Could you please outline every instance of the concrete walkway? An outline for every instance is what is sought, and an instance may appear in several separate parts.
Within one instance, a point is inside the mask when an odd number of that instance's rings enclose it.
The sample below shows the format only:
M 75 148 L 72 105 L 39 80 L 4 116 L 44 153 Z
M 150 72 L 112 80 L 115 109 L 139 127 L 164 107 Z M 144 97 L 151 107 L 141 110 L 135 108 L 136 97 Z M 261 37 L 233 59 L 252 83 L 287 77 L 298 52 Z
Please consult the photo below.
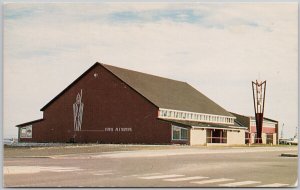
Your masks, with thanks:
M 127 151 L 109 152 L 97 154 L 97 153 L 74 155 L 65 155 L 53 156 L 50 158 L 58 159 L 62 159 L 65 157 L 72 157 L 89 158 L 126 158 L 149 157 L 172 156 L 181 155 L 185 155 L 208 154 L 240 154 L 244 153 L 265 152 L 272 152 L 276 151 L 284 153 L 289 152 L 293 152 L 293 154 L 297 153 L 297 147 L 241 147 L 232 147 L 228 148 L 223 147 L 225 148 L 207 148 L 203 149 L 199 148 L 174 149 L 156 150 L 147 150 Z

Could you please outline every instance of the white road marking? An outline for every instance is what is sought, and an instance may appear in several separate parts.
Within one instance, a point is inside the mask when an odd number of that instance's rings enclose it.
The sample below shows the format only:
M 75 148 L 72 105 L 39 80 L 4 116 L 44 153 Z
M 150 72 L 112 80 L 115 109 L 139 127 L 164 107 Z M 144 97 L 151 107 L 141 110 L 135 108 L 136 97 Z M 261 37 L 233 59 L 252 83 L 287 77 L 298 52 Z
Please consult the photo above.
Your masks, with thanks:
M 93 155 L 90 157 L 95 158 L 119 158 L 140 157 L 149 157 L 170 156 L 183 155 L 212 154 L 234 154 L 258 152 L 264 152 L 285 151 L 297 151 L 297 147 L 288 147 L 290 148 L 284 147 L 257 147 L 253 149 L 246 148 L 242 148 L 238 147 L 240 148 L 230 149 L 209 150 L 199 149 L 187 149 L 183 150 L 179 149 L 161 150 L 145 150 L 141 151 L 141 150 L 127 152 L 127 151 L 115 153 L 101 154 L 97 155 Z
M 78 171 L 83 170 L 75 167 L 40 167 L 41 171 L 45 171 L 56 172 L 61 172 L 74 171 Z
M 99 172 L 103 173 L 112 172 L 114 170 L 99 170 L 95 171 L 90 171 L 93 173 L 99 173 Z
M 122 176 L 123 178 L 128 177 L 136 177 L 140 175 L 135 175 L 137 174 L 134 175 Z
M 281 187 L 290 185 L 288 184 L 274 183 L 273 184 L 269 184 L 257 186 L 258 187 Z
M 78 171 L 82 170 L 82 169 L 75 167 L 52 167 L 32 166 L 5 166 L 3 169 L 5 170 L 3 171 L 5 175 L 14 174 L 29 174 L 43 172 L 43 171 L 50 172 L 63 172 Z
M 94 175 L 100 176 L 107 175 L 111 175 L 115 173 L 96 173 Z
M 180 177 L 185 175 L 180 175 L 174 174 L 172 175 L 165 175 L 153 176 L 141 177 L 138 178 L 142 179 L 161 179 L 165 178 Z
M 236 182 L 224 184 L 220 184 L 219 186 L 228 187 L 232 187 L 241 186 L 254 184 L 258 183 L 262 183 L 258 181 L 242 181 L 240 182 Z
M 37 173 L 41 172 L 41 169 L 39 167 L 35 166 L 4 166 L 3 171 L 4 175 L 17 174 L 30 174 Z
M 163 174 L 161 173 L 149 173 L 145 174 L 136 174 L 125 176 L 122 177 L 136 177 L 141 176 L 139 177 L 144 176 L 156 175 Z
M 194 176 L 192 177 L 178 178 L 168 179 L 164 179 L 164 181 L 185 181 L 199 179 L 204 179 L 209 177 L 195 176 Z
M 191 183 L 202 184 L 215 183 L 228 181 L 232 181 L 234 179 L 220 178 L 218 179 L 213 179 L 200 181 L 190 182 Z
M 147 174 L 143 174 L 135 175 L 136 176 L 145 176 L 156 175 L 163 174 L 161 173 L 145 173 Z

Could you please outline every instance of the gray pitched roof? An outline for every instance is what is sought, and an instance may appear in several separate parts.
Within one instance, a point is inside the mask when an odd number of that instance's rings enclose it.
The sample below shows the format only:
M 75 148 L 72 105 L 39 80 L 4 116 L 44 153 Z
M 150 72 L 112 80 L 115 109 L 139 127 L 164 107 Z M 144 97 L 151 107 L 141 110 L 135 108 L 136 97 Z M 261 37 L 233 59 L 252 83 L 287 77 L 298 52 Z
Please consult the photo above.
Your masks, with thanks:
M 248 116 L 235 113 L 231 112 L 230 113 L 236 117 L 236 121 L 242 124 L 243 126 L 250 127 L 250 119 L 253 120 L 255 120 L 255 116 Z M 264 117 L 264 120 L 270 121 L 271 122 L 278 123 L 278 121 L 268 118 Z
M 250 127 L 250 117 L 238 114 L 231 112 L 230 113 L 236 117 L 236 121 L 237 121 L 243 125 L 243 126 Z
M 203 94 L 185 82 L 178 81 L 156 76 L 139 72 L 104 64 L 101 64 L 106 68 L 123 81 L 158 107 L 162 108 L 178 110 L 210 114 L 227 116 L 234 117 L 233 115 L 228 112 L 223 108 L 211 100 Z

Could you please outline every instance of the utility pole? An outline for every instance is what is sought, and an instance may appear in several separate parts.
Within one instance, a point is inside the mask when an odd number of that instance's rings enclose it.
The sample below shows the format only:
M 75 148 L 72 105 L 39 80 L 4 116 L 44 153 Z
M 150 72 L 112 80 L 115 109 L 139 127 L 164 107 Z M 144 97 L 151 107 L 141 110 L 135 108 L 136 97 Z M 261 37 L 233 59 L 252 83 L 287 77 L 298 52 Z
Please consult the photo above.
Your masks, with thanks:
M 296 126 L 296 131 L 295 132 L 294 139 L 296 139 L 298 135 L 298 126 Z
M 283 139 L 283 135 L 284 123 L 282 124 L 281 133 L 281 139 Z

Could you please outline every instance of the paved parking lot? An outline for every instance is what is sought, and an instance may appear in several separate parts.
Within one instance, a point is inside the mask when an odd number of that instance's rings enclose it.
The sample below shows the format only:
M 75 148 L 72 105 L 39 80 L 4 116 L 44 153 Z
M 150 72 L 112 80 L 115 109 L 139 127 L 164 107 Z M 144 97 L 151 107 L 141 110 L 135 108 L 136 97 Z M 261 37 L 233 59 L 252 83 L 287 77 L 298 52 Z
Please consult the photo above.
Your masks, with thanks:
M 252 147 L 248 148 L 207 148 L 203 149 L 199 148 L 193 148 L 157 150 L 144 150 L 121 152 L 100 153 L 82 154 L 64 155 L 39 158 L 4 158 L 4 186 L 7 187 L 288 187 L 295 186 L 298 175 L 297 173 L 298 161 L 297 157 L 281 157 L 281 153 L 297 153 L 297 147 Z

